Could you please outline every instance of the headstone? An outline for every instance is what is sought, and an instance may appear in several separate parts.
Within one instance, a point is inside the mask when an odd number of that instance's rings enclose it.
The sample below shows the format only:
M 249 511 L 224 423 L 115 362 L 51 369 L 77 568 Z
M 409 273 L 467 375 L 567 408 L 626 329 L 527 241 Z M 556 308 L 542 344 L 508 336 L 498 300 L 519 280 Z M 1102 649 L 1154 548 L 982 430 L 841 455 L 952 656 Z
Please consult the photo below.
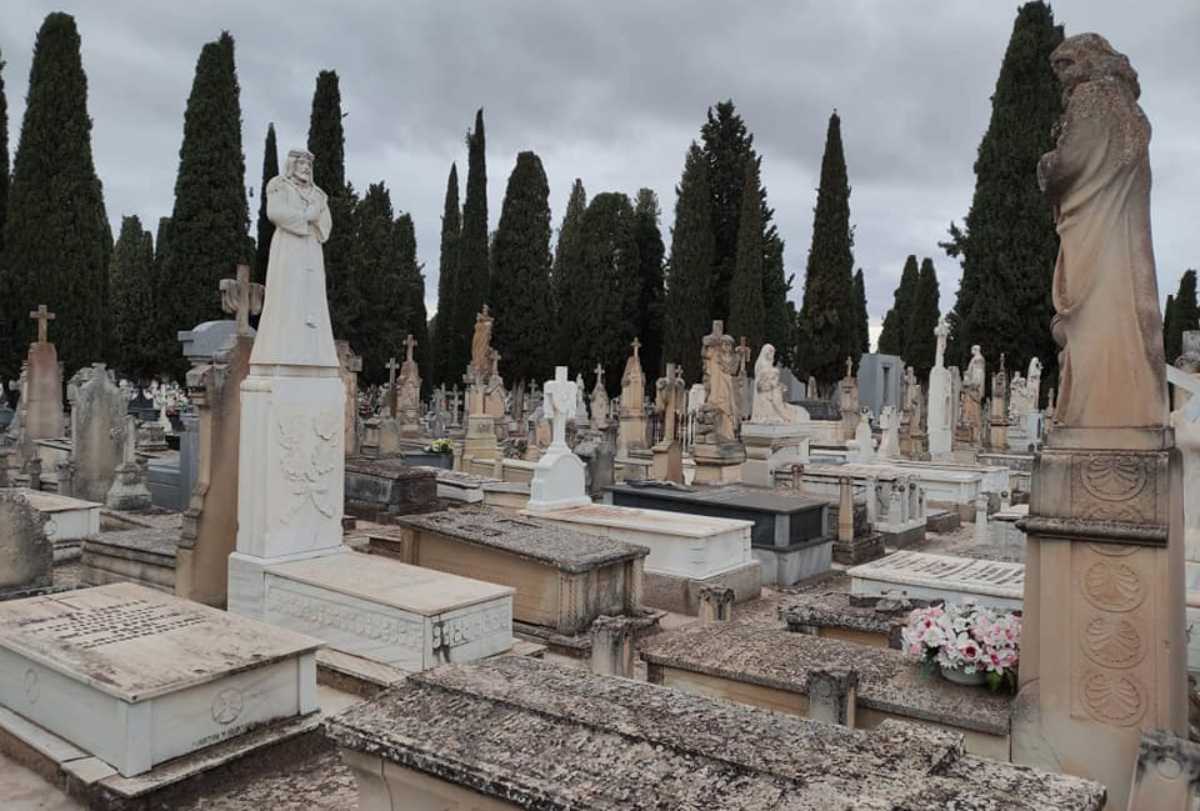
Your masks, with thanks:
M 359 444 L 358 387 L 357 378 L 362 369 L 362 358 L 353 352 L 349 341 L 338 339 L 335 343 L 339 374 L 344 390 L 344 440 L 343 438 L 345 456 L 356 456 L 359 452 Z
M 1013 762 L 1048 765 L 1107 783 L 1109 808 L 1125 808 L 1130 796 L 1130 778 L 1144 730 L 1160 729 L 1185 738 L 1188 732 L 1183 515 L 1185 497 L 1180 459 L 1168 421 L 1166 371 L 1150 222 L 1150 126 L 1138 103 L 1139 83 L 1130 62 L 1099 35 L 1088 33 L 1067 38 L 1050 54 L 1051 65 L 1064 90 L 1065 113 L 1054 129 L 1055 148 L 1039 160 L 1038 179 L 1055 215 L 1061 242 L 1053 283 L 1056 310 L 1050 329 L 1062 349 L 1056 422 L 1034 469 L 1029 516 L 1024 522 L 1027 570 L 1018 695 L 1013 706 Z
M 147 473 L 137 454 L 137 419 L 131 415 L 126 414 L 122 424 L 117 427 L 122 445 L 122 454 L 120 464 L 116 467 L 113 481 L 106 495 L 105 504 L 109 509 L 125 511 L 143 511 L 150 508 L 152 499 L 146 480 Z
M 95 363 L 90 370 L 82 370 L 76 376 L 71 409 L 72 447 L 70 459 L 66 467 L 66 477 L 60 469 L 60 485 L 66 483 L 68 492 L 63 494 L 90 501 L 104 502 L 115 478 L 116 468 L 122 463 L 124 446 L 123 440 L 127 401 L 103 363 Z
M 627 360 L 621 381 L 622 385 L 619 419 L 620 423 L 617 452 L 623 456 L 631 450 L 644 450 L 648 444 L 648 423 L 645 406 L 645 375 L 640 359 L 639 351 L 642 344 L 636 337 L 631 345 L 633 351 Z
M 0 600 L 33 593 L 52 584 L 53 547 L 46 533 L 47 518 L 31 504 L 28 498 L 19 492 L 6 488 L 0 490 Z
M 419 422 L 421 403 L 420 396 L 422 383 L 417 362 L 414 358 L 414 350 L 418 343 L 410 333 L 405 339 L 406 357 L 401 369 L 397 399 L 402 435 L 410 437 L 418 436 L 420 432 Z
M 596 383 L 593 389 L 590 400 L 591 428 L 597 431 L 602 431 L 607 428 L 610 403 L 607 393 L 604 380 L 604 369 L 602 364 L 597 364 L 594 370 L 596 377 Z
M 678 436 L 679 424 L 686 411 L 686 385 L 683 379 L 681 367 L 668 362 L 665 375 L 656 382 L 655 412 L 662 422 L 662 439 L 653 446 L 653 477 L 657 480 L 683 484 L 682 455 L 682 438 Z
M 48 341 L 47 321 L 55 318 L 55 314 L 48 311 L 45 305 L 39 305 L 38 309 L 30 313 L 30 317 L 38 321 L 37 341 L 30 345 L 27 358 L 27 381 L 21 404 L 24 415 L 24 427 L 27 435 L 33 440 L 63 437 L 65 428 L 63 412 L 63 387 L 62 372 L 54 345 Z
M 181 597 L 222 609 L 227 605 L 228 557 L 236 548 L 239 481 L 239 456 L 242 400 L 240 388 L 249 373 L 255 331 L 240 316 L 236 321 L 206 322 L 188 333 L 180 333 L 184 354 L 193 364 L 186 377 L 189 398 L 195 407 L 195 416 L 184 418 L 185 431 L 180 440 L 180 472 L 187 494 L 176 560 L 175 593 Z M 254 299 L 251 293 L 245 294 L 252 306 Z M 243 295 L 234 299 L 241 308 Z
M 853 373 L 853 361 L 852 357 L 846 357 L 846 374 L 838 383 L 837 389 L 838 395 L 838 404 L 842 419 L 843 435 L 845 439 L 853 439 L 859 422 L 859 392 L 858 383 Z
M 584 464 L 572 451 L 566 442 L 566 423 L 575 416 L 574 410 L 577 397 L 576 384 L 569 380 L 567 366 L 558 366 L 555 371 L 555 379 L 544 385 L 544 410 L 552 425 L 552 442 L 535 466 L 531 484 L 528 509 L 535 512 L 558 509 L 592 503 L 586 492 Z

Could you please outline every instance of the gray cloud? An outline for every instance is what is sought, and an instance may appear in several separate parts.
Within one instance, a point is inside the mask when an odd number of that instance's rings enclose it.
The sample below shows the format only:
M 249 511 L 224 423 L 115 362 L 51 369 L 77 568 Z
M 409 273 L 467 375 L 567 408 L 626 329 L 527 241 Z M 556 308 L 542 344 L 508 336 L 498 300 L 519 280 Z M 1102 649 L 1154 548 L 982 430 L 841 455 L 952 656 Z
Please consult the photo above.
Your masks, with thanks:
M 149 228 L 170 213 L 184 108 L 201 45 L 228 28 L 237 40 L 248 185 L 258 189 L 266 122 L 275 121 L 282 150 L 305 140 L 315 74 L 325 67 L 339 71 L 346 115 L 348 175 L 359 189 L 384 179 L 398 208 L 413 213 L 431 310 L 435 303 L 441 204 L 449 162 L 456 161 L 465 182 L 465 133 L 478 106 L 486 108 L 490 222 L 497 223 L 505 183 L 518 151 L 535 149 L 547 168 L 556 225 L 574 177 L 582 177 L 589 192 L 657 190 L 668 229 L 685 149 L 697 135 L 708 105 L 732 96 L 755 136 L 799 301 L 827 117 L 835 106 L 842 117 L 856 231 L 855 262 L 865 270 L 870 312 L 876 322 L 886 312 L 906 254 L 933 256 L 940 274 L 943 309 L 953 304 L 960 268 L 936 247 L 951 220 L 961 221 L 971 201 L 974 155 L 990 114 L 990 99 L 1015 13 L 1015 3 L 880 2 L 716 4 L 678 1 L 603 5 L 585 2 L 431 3 L 351 2 L 332 7 L 278 2 L 169 4 L 130 0 L 97 4 L 8 0 L 1 37 L 10 110 L 10 141 L 16 150 L 34 34 L 46 12 L 64 7 L 78 18 L 88 76 L 96 162 L 115 229 L 122 214 L 139 214 Z M 1200 265 L 1200 231 L 1194 223 L 1200 172 L 1200 118 L 1193 78 L 1200 74 L 1200 11 L 1193 0 L 1160 0 L 1151 10 L 1115 0 L 1066 0 L 1053 6 L 1069 34 L 1097 30 L 1127 54 L 1142 76 L 1143 106 L 1154 126 L 1154 235 L 1163 297 L 1186 267 Z

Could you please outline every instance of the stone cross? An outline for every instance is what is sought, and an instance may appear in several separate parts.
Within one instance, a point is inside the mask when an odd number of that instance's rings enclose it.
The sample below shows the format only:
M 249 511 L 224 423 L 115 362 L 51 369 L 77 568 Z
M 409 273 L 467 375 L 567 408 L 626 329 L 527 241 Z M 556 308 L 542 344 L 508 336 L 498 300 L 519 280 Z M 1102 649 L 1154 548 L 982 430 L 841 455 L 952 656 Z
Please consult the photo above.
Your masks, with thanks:
M 635 358 L 640 358 L 639 354 L 639 350 L 642 345 L 638 337 L 635 337 L 631 344 Z
M 460 417 L 459 418 L 462 397 L 457 384 L 452 391 L 450 396 L 452 424 L 456 426 L 459 425 Z
M 597 386 L 603 386 L 604 369 L 602 364 L 598 363 L 594 370 L 597 376 Z
M 400 366 L 395 357 L 393 355 L 385 365 L 385 367 L 389 373 L 389 390 L 394 389 L 395 385 L 396 373 Z
M 566 446 L 566 422 L 574 418 L 577 395 L 577 385 L 569 380 L 567 366 L 557 366 L 555 370 L 555 379 L 544 385 L 544 409 L 546 416 L 552 420 L 552 446 Z
M 237 266 L 236 279 L 220 279 L 219 286 L 223 312 L 236 315 L 237 323 L 236 331 L 239 336 L 250 336 L 249 316 L 261 314 L 265 290 L 264 286 L 250 281 L 250 267 L 242 264 Z
M 739 374 L 744 374 L 749 363 L 752 352 L 751 348 L 748 343 L 746 336 L 742 336 L 739 344 L 735 351 L 739 354 L 740 358 L 739 370 Z
M 406 338 L 404 342 L 407 350 L 407 361 L 411 362 L 414 360 L 413 353 L 414 348 L 419 344 L 411 333 Z
M 48 321 L 57 318 L 53 312 L 49 312 L 45 304 L 40 304 L 37 310 L 30 312 L 29 317 L 38 321 L 38 343 L 44 343 L 48 342 Z

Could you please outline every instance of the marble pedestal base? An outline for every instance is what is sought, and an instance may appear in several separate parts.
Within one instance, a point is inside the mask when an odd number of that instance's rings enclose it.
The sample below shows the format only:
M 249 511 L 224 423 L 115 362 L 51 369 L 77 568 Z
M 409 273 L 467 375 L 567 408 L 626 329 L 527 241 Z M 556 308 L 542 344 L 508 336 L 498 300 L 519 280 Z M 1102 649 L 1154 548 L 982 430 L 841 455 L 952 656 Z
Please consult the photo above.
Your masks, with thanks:
M 742 482 L 753 486 L 774 487 L 774 472 L 777 466 L 791 462 L 804 463 L 808 461 L 808 447 L 812 434 L 803 424 L 768 424 L 747 422 L 742 425 L 742 439 L 745 446 L 746 460 L 742 468 Z
M 720 445 L 697 444 L 693 448 L 693 456 L 696 467 L 694 482 L 710 484 L 733 482 L 741 480 L 741 467 L 746 459 L 745 449 L 738 443 L 725 443 Z
M 647 447 L 648 425 L 648 420 L 645 414 L 624 414 L 620 415 L 617 450 L 619 454 L 625 454 L 632 450 L 643 450 Z
M 586 473 L 583 461 L 564 444 L 551 446 L 535 465 L 529 490 L 528 510 L 537 513 L 573 507 L 591 505 L 591 500 L 586 493 Z
M 1027 532 L 1024 614 L 1019 693 L 1013 707 L 1013 762 L 1047 767 L 1105 782 L 1110 809 L 1125 809 L 1143 730 L 1161 729 L 1186 737 L 1187 707 L 1182 468 L 1171 430 L 1058 428 L 1048 436 L 1046 449 L 1035 459 L 1029 517 L 1018 524 Z
M 236 553 L 230 557 L 229 611 L 250 616 L 268 623 L 322 639 L 331 648 L 414 672 L 450 662 L 466 662 L 504 652 L 511 647 L 512 589 L 342 549 L 332 554 L 289 560 L 261 560 Z
M 315 654 L 319 641 L 134 585 L 122 583 L 0 604 L 0 704 L 106 762 L 126 777 L 144 773 L 159 764 L 270 723 L 317 711 Z
M 655 445 L 653 449 L 652 466 L 652 478 L 658 481 L 669 481 L 682 484 L 684 480 L 682 461 L 682 451 L 680 445 L 677 441 L 669 444 L 661 443 Z
M 496 434 L 496 422 L 494 417 L 488 415 L 477 414 L 468 416 L 468 430 L 466 435 L 463 454 L 464 458 L 494 460 L 499 453 L 499 449 Z

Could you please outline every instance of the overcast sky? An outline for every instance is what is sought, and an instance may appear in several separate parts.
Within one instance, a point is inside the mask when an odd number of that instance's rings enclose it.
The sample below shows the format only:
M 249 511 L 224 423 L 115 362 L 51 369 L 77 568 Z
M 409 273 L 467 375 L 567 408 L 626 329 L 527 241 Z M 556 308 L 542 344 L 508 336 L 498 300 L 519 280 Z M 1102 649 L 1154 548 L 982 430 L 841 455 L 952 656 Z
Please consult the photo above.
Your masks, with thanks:
M 931 255 L 939 272 L 943 310 L 953 305 L 961 268 L 937 247 L 951 220 L 962 221 L 974 190 L 973 161 L 990 113 L 990 100 L 1018 2 L 944 0 L 716 3 L 686 2 L 349 2 L 334 4 L 259 2 L 164 3 L 147 0 L 53 3 L 5 0 L 0 37 L 10 116 L 10 149 L 16 151 L 34 37 L 45 13 L 62 8 L 76 16 L 81 33 L 97 166 L 115 233 L 122 215 L 137 214 L 150 229 L 171 212 L 183 114 L 200 48 L 226 28 L 236 38 L 248 183 L 258 194 L 266 123 L 275 122 L 281 151 L 304 144 L 316 73 L 330 67 L 341 76 L 348 176 L 358 189 L 383 179 L 397 209 L 413 214 L 431 313 L 436 304 L 439 228 L 447 171 L 456 160 L 465 191 L 466 151 L 463 140 L 477 107 L 485 107 L 490 228 L 495 229 L 508 175 L 520 150 L 536 150 L 549 174 L 553 226 L 558 227 L 573 178 L 582 178 L 589 195 L 650 187 L 659 194 L 667 243 L 679 177 L 688 143 L 697 137 L 708 105 L 733 97 L 764 158 L 763 177 L 786 248 L 787 270 L 797 276 L 792 295 L 799 303 L 828 113 L 840 112 L 852 195 L 856 266 L 864 268 L 873 327 L 889 306 L 906 254 Z M 1184 268 L 1200 266 L 1200 90 L 1200 2 L 1196 0 L 1061 0 L 1052 6 L 1067 35 L 1097 30 L 1129 57 L 1141 76 L 1143 106 L 1152 124 L 1153 222 L 1161 295 L 1173 291 Z

